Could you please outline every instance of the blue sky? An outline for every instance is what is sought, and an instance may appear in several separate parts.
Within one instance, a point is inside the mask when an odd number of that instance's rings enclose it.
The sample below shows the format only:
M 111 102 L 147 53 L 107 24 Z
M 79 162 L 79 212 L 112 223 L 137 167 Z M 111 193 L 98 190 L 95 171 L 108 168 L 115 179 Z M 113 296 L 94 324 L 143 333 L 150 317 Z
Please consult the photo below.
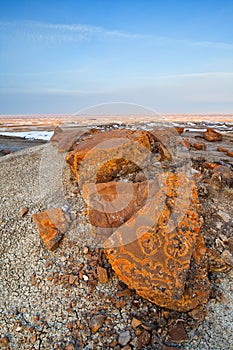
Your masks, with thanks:
M 95 104 L 111 102 L 128 102 L 135 103 L 153 108 L 162 113 L 233 113 L 233 1 L 186 1 L 112 0 L 104 1 L 100 0 L 48 1 L 2 0 L 0 4 L 0 113 L 72 113 Z

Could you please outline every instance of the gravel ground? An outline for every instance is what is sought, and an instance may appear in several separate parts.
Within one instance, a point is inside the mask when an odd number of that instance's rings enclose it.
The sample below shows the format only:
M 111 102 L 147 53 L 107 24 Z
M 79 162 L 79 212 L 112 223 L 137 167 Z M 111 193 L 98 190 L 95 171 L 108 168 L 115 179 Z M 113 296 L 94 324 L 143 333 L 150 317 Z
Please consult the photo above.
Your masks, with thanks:
M 133 291 L 129 291 L 122 283 L 118 281 L 100 249 L 95 249 L 90 228 L 83 211 L 84 205 L 79 195 L 73 193 L 75 188 L 70 180 L 68 167 L 63 167 L 61 184 L 59 170 L 63 161 L 63 155 L 56 155 L 58 169 L 53 169 L 46 156 L 55 150 L 49 145 L 43 145 L 0 158 L 0 190 L 1 194 L 0 221 L 0 252 L 1 256 L 0 283 L 0 332 L 1 340 L 0 349 L 108 349 L 165 349 L 167 329 L 171 320 L 180 318 L 186 322 L 188 331 L 188 339 L 184 345 L 174 345 L 181 349 L 213 349 L 218 350 L 233 349 L 233 272 L 218 275 L 220 282 L 218 288 L 222 297 L 212 299 L 208 302 L 206 318 L 197 326 L 189 316 L 159 308 L 136 295 Z M 45 248 L 30 215 L 53 206 L 55 202 L 64 206 L 72 206 L 73 215 L 78 215 L 75 225 L 65 237 L 57 250 L 52 253 Z M 96 273 L 96 266 L 102 266 L 108 271 L 109 281 L 103 284 L 99 282 Z M 53 181 L 43 176 L 41 170 L 47 167 L 54 175 Z M 137 328 L 132 326 L 132 318 L 140 319 L 141 325 Z M 20 211 L 25 206 L 29 211 L 23 218 Z M 95 322 L 102 325 L 98 331 L 94 331 Z

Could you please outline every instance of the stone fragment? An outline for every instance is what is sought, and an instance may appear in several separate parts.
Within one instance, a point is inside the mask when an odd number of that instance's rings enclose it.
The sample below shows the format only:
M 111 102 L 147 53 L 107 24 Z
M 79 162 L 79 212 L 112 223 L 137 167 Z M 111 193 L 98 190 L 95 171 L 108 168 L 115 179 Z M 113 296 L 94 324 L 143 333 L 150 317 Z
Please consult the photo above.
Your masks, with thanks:
M 228 222 L 232 220 L 231 216 L 225 212 L 221 210 L 220 209 L 217 213 L 220 218 L 225 222 Z
M 209 296 L 209 284 L 205 259 L 205 246 L 203 237 L 199 233 L 202 221 L 198 213 L 200 206 L 195 184 L 182 173 L 176 174 L 170 172 L 159 175 L 160 190 L 151 198 L 146 203 L 138 212 L 112 234 L 106 241 L 104 245 L 108 259 L 120 280 L 133 289 L 141 296 L 158 305 L 179 311 L 187 311 L 202 303 L 206 303 Z
M 227 166 L 221 165 L 216 165 L 213 169 L 212 181 L 218 177 L 221 183 L 221 187 L 223 185 L 228 185 L 229 187 L 233 187 L 233 171 L 229 168 Z
M 233 151 L 228 150 L 227 153 L 227 154 L 229 157 L 233 157 Z
M 184 130 L 184 127 L 175 127 L 176 130 L 178 134 L 182 134 Z
M 127 288 L 126 288 L 122 290 L 117 292 L 115 295 L 117 296 L 115 297 L 123 297 L 131 295 L 131 290 Z
M 194 144 L 194 148 L 197 150 L 204 150 L 205 152 L 206 148 L 206 144 L 203 142 L 197 142 L 195 143 Z
M 9 343 L 9 339 L 5 336 L 4 336 L 0 338 L 0 345 L 2 345 L 6 347 L 8 347 Z
M 30 339 L 30 340 L 32 343 L 33 345 L 35 343 L 37 339 L 37 335 L 35 333 Z
M 158 143 L 158 149 L 159 153 L 161 156 L 161 161 L 168 160 L 170 161 L 172 158 L 172 157 L 170 153 L 166 147 L 161 143 Z
M 69 277 L 69 284 L 72 285 L 73 285 L 78 278 L 78 276 L 76 275 L 72 275 L 72 273 Z
M 21 210 L 21 217 L 23 217 L 28 213 L 29 209 L 27 207 L 23 207 Z
M 188 312 L 188 315 L 192 317 L 195 320 L 199 322 L 203 321 L 207 313 L 205 306 L 203 307 L 204 306 L 200 306 Z
M 91 329 L 92 333 L 96 333 L 103 325 L 106 318 L 104 315 L 99 315 L 101 314 L 93 316 L 89 322 L 89 328 Z
M 203 134 L 205 139 L 208 141 L 213 142 L 217 141 L 221 141 L 222 139 L 222 135 L 211 128 L 207 128 L 207 131 Z
M 122 348 L 120 349 L 125 350 L 132 350 L 131 346 L 129 345 L 127 345 Z
M 225 263 L 232 267 L 233 267 L 233 256 L 228 250 L 224 250 L 221 255 L 221 257 Z
M 151 337 L 149 332 L 147 331 L 143 331 L 138 337 L 138 341 L 139 349 L 143 349 L 144 347 L 150 343 L 150 341 Z
M 219 152 L 223 152 L 224 153 L 228 151 L 226 148 L 221 147 L 217 147 L 217 151 Z
M 10 150 L 6 149 L 2 149 L 1 148 L 0 153 L 2 153 L 2 155 L 8 155 L 12 153 L 14 153 Z
M 59 152 L 68 152 L 72 150 L 73 150 L 75 144 L 80 137 L 86 133 L 88 129 L 86 128 L 78 128 L 70 130 L 64 130 L 64 131 L 58 126 L 54 129 L 54 133 L 49 141 L 53 144 L 58 148 Z
M 119 334 L 118 343 L 119 344 L 122 346 L 126 346 L 129 342 L 131 338 L 130 333 L 129 331 L 125 331 L 123 332 L 122 332 Z
M 189 141 L 185 139 L 183 141 L 184 146 L 188 149 L 191 149 L 191 145 Z
M 73 152 L 69 153 L 66 159 L 81 188 L 84 183 L 90 183 L 107 182 L 112 180 L 118 176 L 118 174 L 125 175 L 133 172 L 141 167 L 150 154 L 151 145 L 149 144 L 152 137 L 148 132 L 122 129 L 101 133 L 101 132 L 96 133 L 89 138 L 77 144 Z
M 98 279 L 100 283 L 107 283 L 108 281 L 108 277 L 107 270 L 104 268 L 100 266 L 98 266 L 97 269 L 97 273 Z
M 69 226 L 69 222 L 67 217 L 61 208 L 52 208 L 45 211 L 41 212 L 37 214 L 33 214 L 32 217 L 38 228 L 42 239 L 47 248 L 52 251 L 58 247 L 59 243 L 62 238 L 64 233 L 68 230 Z
M 208 271 L 211 272 L 225 272 L 229 271 L 229 267 L 227 263 L 225 262 L 220 254 L 217 250 L 208 248 L 207 250 L 206 248 L 206 255 L 208 259 Z
M 32 285 L 36 285 L 36 279 L 34 274 L 33 273 L 30 277 L 30 281 Z
M 182 343 L 188 340 L 187 334 L 185 329 L 184 327 L 184 323 L 181 321 L 179 321 L 174 324 L 169 326 L 168 333 L 168 340 L 174 343 Z
M 227 242 L 228 248 L 232 255 L 233 253 L 233 237 L 230 237 Z
M 144 173 L 142 172 L 140 172 L 136 174 L 135 179 L 136 184 L 137 182 L 141 182 L 146 181 L 146 177 Z
M 134 317 L 133 316 L 131 323 L 132 328 L 134 328 L 134 329 L 141 325 L 143 323 L 141 321 Z

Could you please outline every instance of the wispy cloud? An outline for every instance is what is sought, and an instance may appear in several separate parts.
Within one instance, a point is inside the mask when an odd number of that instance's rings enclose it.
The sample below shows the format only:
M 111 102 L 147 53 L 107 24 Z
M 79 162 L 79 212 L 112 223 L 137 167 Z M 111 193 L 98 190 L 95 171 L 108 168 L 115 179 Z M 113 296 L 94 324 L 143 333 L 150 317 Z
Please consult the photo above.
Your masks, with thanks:
M 233 43 L 226 42 L 212 41 L 192 40 L 180 38 L 175 38 L 151 34 L 145 34 L 133 33 L 116 30 L 110 30 L 102 27 L 82 24 L 58 24 L 30 21 L 21 21 L 19 22 L 0 22 L 1 35 L 7 35 L 13 32 L 20 34 L 23 38 L 37 41 L 38 40 L 56 42 L 79 42 L 91 40 L 92 38 L 109 39 L 143 40 L 152 45 L 174 45 L 193 46 L 214 49 L 220 49 L 222 50 L 233 49 Z
M 146 81 L 161 81 L 182 79 L 203 78 L 233 78 L 233 72 L 229 72 L 223 71 L 221 72 L 203 72 L 189 73 L 169 74 L 165 75 L 149 76 L 134 77 L 135 80 Z

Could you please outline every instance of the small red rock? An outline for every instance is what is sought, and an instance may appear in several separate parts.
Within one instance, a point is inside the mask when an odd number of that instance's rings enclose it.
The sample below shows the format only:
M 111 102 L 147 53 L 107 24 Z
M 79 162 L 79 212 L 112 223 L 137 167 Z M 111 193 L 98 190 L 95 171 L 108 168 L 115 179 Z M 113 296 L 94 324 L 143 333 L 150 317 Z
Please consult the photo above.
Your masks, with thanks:
M 67 217 L 61 208 L 53 208 L 37 214 L 33 214 L 32 217 L 38 228 L 42 239 L 49 250 L 53 250 L 56 249 L 63 235 L 69 228 L 69 223 Z
M 229 157 L 233 157 L 233 151 L 229 151 L 228 149 L 227 154 Z
M 143 348 L 150 343 L 150 339 L 151 337 L 149 332 L 148 331 L 144 331 L 139 335 L 138 340 L 139 348 L 141 349 Z
M 89 323 L 89 326 L 92 332 L 93 333 L 97 332 L 102 326 L 106 318 L 104 315 L 96 315 L 92 317 Z
M 8 347 L 9 341 L 7 337 L 6 336 L 2 336 L 4 337 L 0 338 L 0 344 L 4 346 Z
M 29 209 L 27 207 L 23 207 L 21 210 L 21 217 L 23 217 L 28 213 Z
M 102 283 L 107 283 L 108 281 L 108 277 L 107 270 L 104 268 L 100 266 L 98 266 L 97 269 L 97 273 L 99 282 Z
M 206 150 L 206 144 L 203 142 L 196 142 L 198 143 L 194 143 L 194 148 L 197 150 Z
M 207 128 L 207 131 L 203 134 L 205 139 L 208 141 L 213 142 L 217 141 L 221 141 L 222 139 L 222 135 L 211 128 Z
M 136 318 L 134 317 L 133 316 L 131 323 L 132 328 L 134 328 L 134 329 L 141 325 L 142 322 Z
M 228 248 L 232 255 L 233 253 L 233 237 L 230 237 L 228 240 L 227 245 L 228 243 Z
M 175 325 L 171 325 L 169 328 L 168 332 L 169 336 L 169 340 L 175 343 L 181 343 L 187 340 L 188 339 L 186 331 L 184 327 L 184 325 L 182 321 L 178 321 Z
M 35 333 L 30 339 L 32 343 L 35 343 L 37 339 L 37 335 Z
M 69 284 L 72 285 L 74 284 L 78 277 L 77 275 L 70 275 L 69 278 Z
M 192 148 L 191 147 L 190 141 L 189 143 L 185 138 L 183 141 L 184 146 L 188 149 Z
M 218 147 L 217 146 L 217 151 L 220 152 L 224 152 L 224 153 L 228 151 L 226 148 Z
M 182 134 L 184 130 L 184 127 L 175 127 L 176 130 L 178 134 Z
M 35 276 L 34 274 L 30 276 L 30 281 L 32 285 L 36 285 L 36 281 Z

